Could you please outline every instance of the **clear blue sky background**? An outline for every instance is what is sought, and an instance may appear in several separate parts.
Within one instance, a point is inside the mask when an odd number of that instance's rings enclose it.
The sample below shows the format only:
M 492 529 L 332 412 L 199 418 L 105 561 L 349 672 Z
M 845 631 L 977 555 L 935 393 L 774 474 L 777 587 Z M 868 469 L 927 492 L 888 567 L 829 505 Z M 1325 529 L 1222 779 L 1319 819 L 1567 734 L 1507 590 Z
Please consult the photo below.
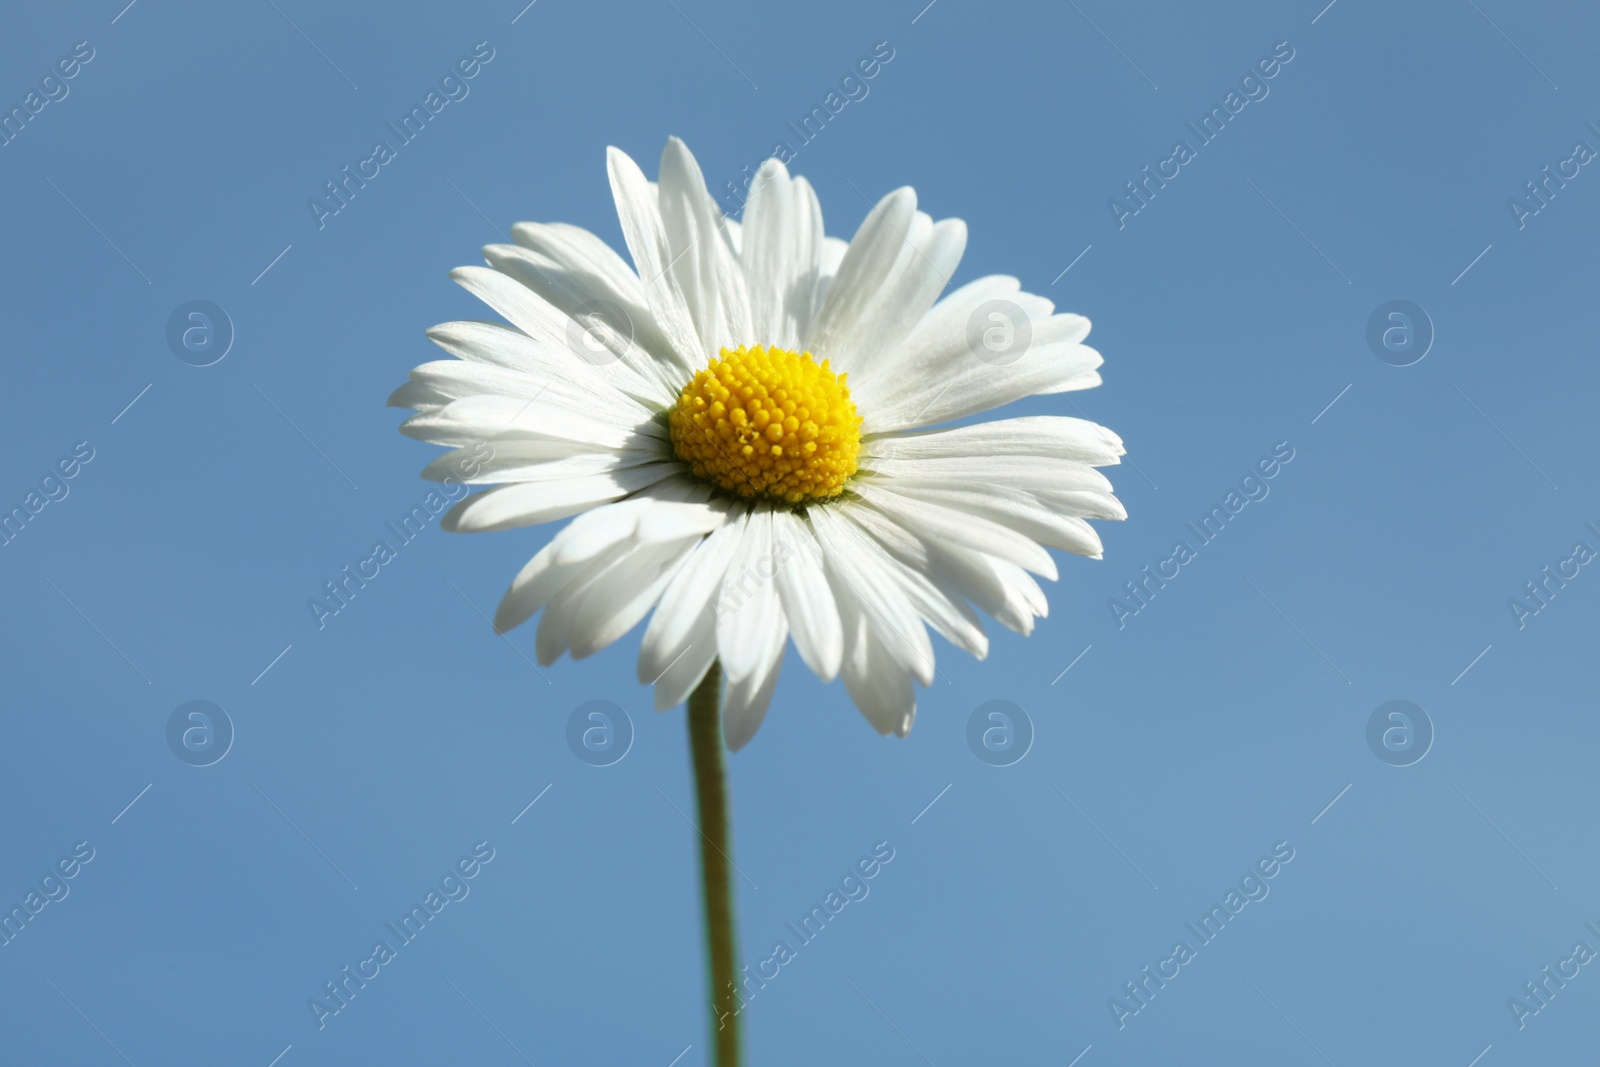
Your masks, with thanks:
M 1595 851 L 1599 567 L 1584 567 L 1520 628 L 1507 603 L 1582 542 L 1600 551 L 1594 309 L 1600 168 L 1585 165 L 1522 229 L 1506 202 L 1584 141 L 1600 150 L 1599 16 L 1578 4 L 1324 2 L 979 4 L 964 0 L 752 6 L 717 0 L 420 4 L 9 3 L 0 15 L 0 104 L 13 108 L 81 40 L 94 56 L 0 154 L 4 353 L 0 504 L 15 506 L 81 441 L 94 456 L 0 554 L 7 680 L 0 724 L 0 902 L 10 909 L 80 840 L 95 856 L 0 954 L 7 1062 L 97 1064 L 615 1063 L 704 1064 L 706 1001 L 682 712 L 654 715 L 633 676 L 637 634 L 583 663 L 533 669 L 531 627 L 498 640 L 482 617 L 551 528 L 464 538 L 429 528 L 320 632 L 306 603 L 431 489 L 416 474 L 436 450 L 401 437 L 386 395 L 434 351 L 423 329 L 485 312 L 444 276 L 518 219 L 573 221 L 620 245 L 602 154 L 615 143 L 653 172 L 665 137 L 683 135 L 718 186 L 787 140 L 841 237 L 887 189 L 914 183 L 926 210 L 972 227 L 958 282 L 999 271 L 1093 319 L 1106 385 L 1018 410 L 1086 415 L 1120 432 L 1134 462 L 1111 471 L 1131 519 L 1104 527 L 1105 561 L 1064 558 L 1049 617 L 1028 640 L 997 627 L 985 664 L 940 646 L 939 673 L 908 740 L 883 739 L 791 655 L 766 726 L 732 762 L 742 956 L 753 965 L 879 841 L 895 858 L 746 1008 L 752 1064 L 1162 1063 L 1527 1065 L 1566 1062 L 1595 1047 L 1600 964 L 1585 966 L 1521 1030 L 1506 1002 L 1583 941 L 1600 952 L 1600 861 Z M 306 204 L 483 40 L 495 58 L 325 229 Z M 480 840 L 495 859 L 322 1030 L 307 1005 Z M 1282 441 L 1294 459 L 1121 630 L 1107 604 Z M 1121 230 L 1108 205 L 1285 40 L 1294 59 Z M 1295 857 L 1123 1027 L 1108 1002 L 1151 967 L 1279 841 Z M 164 338 L 169 314 L 193 298 L 220 304 L 237 331 L 227 358 L 202 369 L 176 359 Z M 588 700 L 611 700 L 632 718 L 633 748 L 613 767 L 586 766 L 566 746 L 567 717 Z M 237 734 L 223 761 L 192 768 L 167 748 L 168 717 L 195 698 L 226 708 Z M 1396 368 L 1368 348 L 1368 316 L 1395 298 L 1424 307 L 1437 334 L 1424 360 Z M 967 747 L 968 717 L 991 699 L 1022 707 L 1036 735 L 1020 763 L 994 768 Z M 1392 767 L 1368 748 L 1368 717 L 1395 698 L 1424 708 L 1436 736 L 1421 762 Z M 787 130 L 882 41 L 894 56 L 810 145 Z

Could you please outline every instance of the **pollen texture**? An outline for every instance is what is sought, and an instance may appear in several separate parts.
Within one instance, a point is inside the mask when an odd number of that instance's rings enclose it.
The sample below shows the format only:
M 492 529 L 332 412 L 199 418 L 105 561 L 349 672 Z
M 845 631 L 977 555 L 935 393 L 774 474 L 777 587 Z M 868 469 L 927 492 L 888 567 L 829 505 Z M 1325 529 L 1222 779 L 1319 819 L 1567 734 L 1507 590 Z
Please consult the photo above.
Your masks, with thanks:
M 862 419 L 850 397 L 845 375 L 835 374 L 825 360 L 819 365 L 809 354 L 762 346 L 726 349 L 683 388 L 669 417 L 671 439 L 676 455 L 691 466 L 694 475 L 742 498 L 770 500 L 796 506 L 837 496 L 857 467 Z

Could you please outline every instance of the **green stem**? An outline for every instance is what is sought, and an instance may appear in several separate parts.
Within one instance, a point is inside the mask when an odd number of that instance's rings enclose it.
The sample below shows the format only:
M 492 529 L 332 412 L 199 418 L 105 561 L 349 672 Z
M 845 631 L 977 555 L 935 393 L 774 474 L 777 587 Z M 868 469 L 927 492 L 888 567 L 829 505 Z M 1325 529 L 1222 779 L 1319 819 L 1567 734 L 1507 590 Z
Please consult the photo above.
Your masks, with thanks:
M 716 1067 L 738 1067 L 741 1061 L 735 980 L 735 940 L 731 876 L 729 811 L 723 761 L 724 744 L 721 723 L 721 664 L 714 662 L 688 700 L 689 740 L 695 779 L 701 839 L 701 857 L 710 979 L 713 1035 Z

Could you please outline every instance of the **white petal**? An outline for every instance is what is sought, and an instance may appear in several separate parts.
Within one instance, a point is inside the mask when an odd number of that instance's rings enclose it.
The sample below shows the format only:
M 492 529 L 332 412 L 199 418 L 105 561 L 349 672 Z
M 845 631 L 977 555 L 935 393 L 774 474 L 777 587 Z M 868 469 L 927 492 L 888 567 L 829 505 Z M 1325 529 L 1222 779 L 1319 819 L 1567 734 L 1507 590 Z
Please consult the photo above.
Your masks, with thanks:
M 872 310 L 886 279 L 890 276 L 905 246 L 906 236 L 916 215 L 916 194 L 910 187 L 902 187 L 887 195 L 873 208 L 852 239 L 823 302 L 804 339 L 804 348 L 814 353 L 837 354 L 841 340 L 851 335 Z
M 610 272 L 575 259 L 579 254 L 564 231 L 522 222 L 514 232 L 520 233 L 518 245 L 492 244 L 482 249 L 489 266 L 522 284 L 568 319 L 561 324 L 568 342 L 586 362 L 602 367 L 620 361 L 640 380 L 656 387 L 652 397 L 657 407 L 669 402 L 673 394 L 668 384 L 682 375 L 672 370 L 676 359 L 661 333 L 646 300 L 641 283 L 615 254 L 606 249 L 612 264 L 631 284 L 620 288 Z M 574 227 L 568 229 L 598 243 L 598 238 Z
M 901 397 L 904 392 L 930 386 L 936 390 L 946 383 L 933 380 L 933 372 L 945 373 L 945 366 L 976 359 L 970 355 L 971 329 L 975 317 L 985 323 L 989 321 L 980 313 L 986 304 L 999 300 L 1017 308 L 1029 323 L 1046 320 L 1055 307 L 1048 299 L 1020 292 L 1020 282 L 1012 276 L 991 275 L 978 278 L 948 293 L 933 306 L 905 339 L 878 361 L 873 374 L 852 382 L 852 392 L 864 405 L 881 405 Z M 922 382 L 909 382 L 902 380 L 905 374 L 922 374 Z
M 734 253 L 720 213 L 706 188 L 701 170 L 684 143 L 675 136 L 668 141 L 661 160 L 659 205 L 669 256 L 669 270 L 685 300 L 692 321 L 703 345 L 704 358 L 697 365 L 702 366 L 722 350 L 751 342 L 750 314 L 742 269 Z
M 1071 461 L 1043 460 L 1036 456 L 974 456 L 925 459 L 872 459 L 863 461 L 862 468 L 898 491 L 909 492 L 915 487 L 942 494 L 951 492 L 980 495 L 990 492 L 1009 497 L 1020 491 L 1048 512 L 1069 516 L 1123 519 L 1127 514 L 1112 492 L 1111 484 L 1102 474 L 1085 464 Z M 934 499 L 927 493 L 921 494 L 924 499 Z
M 871 434 L 930 425 L 993 408 L 1028 395 L 1088 387 L 1098 381 L 1099 354 L 1080 343 L 1089 333 L 1089 321 L 1078 315 L 1053 315 L 1053 303 L 1042 297 L 1017 291 L 1015 278 L 985 277 L 956 290 L 939 302 L 893 352 L 874 362 L 871 373 L 851 382 L 852 392 L 867 419 L 862 431 Z
M 1057 579 L 1058 571 L 1047 551 L 1033 540 L 1005 526 L 988 519 L 909 497 L 881 484 L 863 482 L 856 485 L 856 492 L 868 503 L 878 508 L 925 541 L 952 543 L 1007 560 L 1052 580 Z
M 702 680 L 717 656 L 715 633 L 715 612 L 708 601 L 688 629 L 684 646 L 674 659 L 652 677 L 641 675 L 641 681 L 647 684 L 654 682 L 654 706 L 657 711 L 664 711 L 685 701 Z
M 638 667 L 639 681 L 650 685 L 693 641 L 691 635 L 703 611 L 711 611 L 723 577 L 741 542 L 748 516 L 747 511 L 737 510 L 728 515 L 726 523 L 704 539 L 665 591 L 642 639 Z
M 807 318 L 806 328 L 801 331 L 802 340 L 810 335 L 810 325 L 825 302 L 844 257 L 849 247 L 849 242 L 833 237 L 824 237 L 819 267 L 819 273 L 811 311 Z
M 778 564 L 775 558 L 773 532 L 773 507 L 761 504 L 751 512 L 736 552 L 722 580 L 716 602 L 718 648 L 724 671 L 730 682 L 745 680 L 762 667 L 774 633 L 787 628 L 774 576 Z
M 1083 519 L 1054 512 L 1027 493 L 998 485 L 966 484 L 961 485 L 932 481 L 887 480 L 883 484 L 904 497 L 947 508 L 1009 528 L 1041 544 L 1097 559 L 1102 556 L 1102 545 L 1097 533 Z
M 1000 485 L 1035 492 L 1108 492 L 1112 488 L 1109 479 L 1089 465 L 1071 461 L 1042 461 L 1040 457 L 973 454 L 959 457 L 908 459 L 874 458 L 870 469 L 879 475 L 896 480 L 927 481 L 954 487 Z
M 870 533 L 870 523 L 861 520 L 874 514 L 872 509 L 852 501 L 838 509 L 841 517 L 857 526 L 861 533 L 861 541 L 887 574 L 895 581 L 919 616 L 930 626 L 953 644 L 979 659 L 986 658 L 989 645 L 981 623 L 958 592 L 943 581 L 941 576 L 925 567 L 908 566 Z
M 693 547 L 693 541 L 682 541 L 637 546 L 620 557 L 598 560 L 547 606 L 541 618 L 536 639 L 536 656 L 541 665 L 551 664 L 569 650 L 575 659 L 583 658 L 616 640 L 643 618 Z
M 933 564 L 935 572 L 946 579 L 971 601 L 1002 624 L 1025 636 L 1032 633 L 1035 618 L 1048 616 L 1048 604 L 1044 593 L 1032 576 L 1015 564 L 966 549 L 949 548 L 936 550 Z
M 453 399 L 433 386 L 408 380 L 392 392 L 387 402 L 388 406 L 415 410 L 424 413 L 430 413 L 442 407 Z
M 932 647 L 921 619 L 883 558 L 867 550 L 860 532 L 828 508 L 808 509 L 807 519 L 812 525 L 824 554 L 825 564 L 837 599 L 841 585 L 848 587 L 855 602 L 868 618 L 870 627 L 882 640 L 889 654 L 906 669 L 912 671 L 925 685 L 931 684 L 935 668 Z
M 427 330 L 428 338 L 458 359 L 505 368 L 533 376 L 541 380 L 553 373 L 585 386 L 609 391 L 615 387 L 604 381 L 596 382 L 597 376 L 588 364 L 573 359 L 569 347 L 557 343 L 549 336 L 541 343 L 520 330 L 497 323 L 473 321 L 459 321 L 440 324 Z M 515 292 L 500 280 L 494 280 L 497 273 L 486 268 L 459 268 L 463 278 L 477 285 L 480 278 L 508 293 Z
M 951 550 L 939 553 L 941 572 L 949 577 L 973 603 L 1007 627 L 1025 636 L 1032 634 L 1034 619 L 1048 616 L 1048 604 L 1044 593 L 1032 576 L 1021 568 L 1007 561 L 964 550 Z
M 903 737 L 908 733 L 915 714 L 915 694 L 910 675 L 889 653 L 848 584 L 840 583 L 835 588 L 845 635 L 845 653 L 841 667 L 841 676 L 847 691 L 860 711 L 880 734 L 895 733 Z
M 1095 369 L 1104 361 L 1096 350 L 1076 343 L 1040 343 L 1038 336 L 1016 363 L 995 367 L 966 352 L 959 362 L 936 360 L 917 371 L 898 376 L 903 383 L 915 378 L 919 384 L 898 389 L 892 398 L 862 401 L 863 433 L 882 433 L 938 424 L 989 410 L 1029 396 L 1090 387 L 1100 383 Z M 1051 324 L 1066 316 L 1057 316 L 1040 329 L 1053 328 Z
M 791 179 L 781 160 L 769 159 L 762 165 L 755 178 L 745 216 L 747 226 L 741 259 L 750 300 L 752 337 L 763 343 L 798 351 L 803 329 L 810 323 L 823 243 L 822 215 L 815 193 L 803 178 Z
M 557 559 L 558 546 L 553 542 L 539 551 L 520 571 L 497 607 L 494 623 L 495 632 L 502 634 L 526 621 L 540 610 L 570 582 L 593 562 L 588 559 L 566 562 Z
M 424 411 L 406 420 L 400 428 L 403 434 L 432 443 L 460 447 L 495 438 L 557 440 L 615 450 L 643 446 L 640 437 L 662 440 L 667 434 L 654 419 L 628 425 L 626 409 L 586 405 L 582 395 L 559 383 L 551 383 L 545 392 L 532 401 L 489 395 L 471 396 L 449 402 L 444 407 Z
M 1050 491 L 1040 491 L 1034 494 L 1041 504 L 1061 514 L 1090 519 L 1122 520 L 1127 518 L 1127 511 L 1116 497 L 1108 492 L 1087 491 L 1054 492 Z
M 808 525 L 792 511 L 774 511 L 774 552 L 777 584 L 784 613 L 792 630 L 797 649 L 807 666 L 826 683 L 837 677 L 843 650 L 843 637 L 839 614 L 822 566 L 822 553 Z
M 726 507 L 719 502 L 708 501 L 709 493 L 703 484 L 678 478 L 665 481 L 634 497 L 584 513 L 557 534 L 551 543 L 558 553 L 558 562 L 566 563 L 591 559 L 624 543 L 632 545 L 660 543 L 709 533 L 726 521 Z
M 898 371 L 892 353 L 930 309 L 958 265 L 965 248 L 967 233 L 965 223 L 955 218 L 932 223 L 927 215 L 918 211 L 901 247 L 900 255 L 872 301 L 851 328 L 834 336 L 823 354 L 832 358 L 839 368 L 850 373 L 853 379 L 875 375 L 879 366 L 885 366 L 889 374 Z
M 523 376 L 536 391 L 552 381 L 562 383 L 578 395 L 590 394 L 594 399 L 638 409 L 642 416 L 658 408 L 639 396 L 649 390 L 641 387 L 632 393 L 620 387 L 639 385 L 624 378 L 609 379 L 602 370 L 576 359 L 569 347 L 546 341 L 536 341 L 520 331 L 500 324 L 468 321 L 441 324 L 426 331 L 429 338 L 459 360 L 483 370 Z M 409 382 L 390 399 L 391 406 L 423 408 L 410 400 L 416 398 L 417 382 Z M 427 387 L 432 395 L 445 398 L 437 404 L 466 395 L 446 381 Z M 423 364 L 427 367 L 449 366 L 451 362 Z
M 441 454 L 424 468 L 422 478 L 454 484 L 481 485 L 546 480 L 560 468 L 551 466 L 560 461 L 581 456 L 605 455 L 628 464 L 670 459 L 670 448 L 658 439 L 644 438 L 617 450 L 572 442 L 544 439 L 495 441 L 491 438 Z
M 648 368 L 645 376 L 621 359 L 613 361 L 597 360 L 580 345 L 590 337 L 590 332 L 514 277 L 488 267 L 467 266 L 451 270 L 451 278 L 505 318 L 544 352 L 524 356 L 580 382 L 607 384 L 658 409 L 667 390 L 659 376 Z M 446 327 L 436 327 L 428 336 L 443 345 L 435 334 Z M 492 343 L 494 339 L 480 334 L 479 340 Z M 645 362 L 641 356 L 635 363 Z
M 641 282 L 623 258 L 596 235 L 586 229 L 568 224 L 519 222 L 512 227 L 511 236 L 516 243 L 559 267 L 561 272 L 549 272 L 548 281 L 562 297 L 569 300 L 580 295 L 602 295 L 629 305 L 628 310 L 647 312 L 647 300 Z M 562 302 L 551 295 L 547 298 L 559 307 Z
M 725 509 L 702 501 L 708 494 L 702 485 L 677 479 L 660 483 L 639 496 L 584 512 L 566 526 L 521 570 L 502 599 L 495 616 L 496 631 L 502 633 L 526 621 L 602 555 L 620 556 L 637 545 L 691 539 L 725 522 Z
M 566 396 L 588 394 L 590 400 L 586 407 L 612 416 L 626 425 L 632 426 L 648 419 L 652 413 L 650 409 L 603 382 L 572 377 L 541 380 L 537 375 L 482 363 L 451 359 L 432 361 L 418 365 L 409 372 L 411 380 L 432 388 L 438 395 L 454 399 L 483 395 L 512 397 L 528 401 L 539 399 L 550 386 L 552 380 L 559 381 Z
M 669 267 L 671 261 L 656 190 L 646 179 L 634 161 L 618 149 L 608 147 L 608 170 L 620 224 L 636 270 L 643 283 L 655 320 L 681 371 L 689 373 L 704 363 L 703 351 L 685 300 Z
M 1001 624 L 1025 636 L 1032 633 L 1035 618 L 1048 616 L 1048 606 L 1045 595 L 1031 575 L 1011 562 L 961 548 L 940 548 L 934 550 L 929 572 L 944 581 Z
M 677 471 L 677 464 L 647 464 L 549 482 L 515 483 L 470 496 L 453 507 L 441 521 L 441 528 L 456 532 L 480 532 L 528 526 L 571 516 L 602 503 L 612 501 L 661 481 Z
M 723 724 L 725 742 L 730 751 L 739 751 L 751 740 L 764 719 L 777 684 L 787 637 L 787 629 L 777 628 L 769 633 L 769 642 L 765 656 L 756 669 L 744 678 L 728 682 L 724 695 Z
M 885 548 L 909 567 L 925 573 L 935 585 L 965 597 L 1004 625 L 1025 635 L 1032 632 L 1034 617 L 1047 615 L 1048 607 L 1044 594 L 1032 577 L 1019 566 L 972 549 L 943 542 L 930 543 L 915 536 L 880 510 L 872 508 L 851 508 L 850 518 L 870 531 Z
M 529 464 L 520 469 L 516 479 L 494 478 L 486 480 L 494 485 L 541 485 L 623 470 L 647 464 L 660 462 L 660 456 L 650 452 L 615 452 L 606 450 L 575 452 L 561 458 Z M 474 479 L 468 484 L 481 484 L 482 479 Z M 456 452 L 470 454 L 472 449 L 463 449 Z
M 863 457 L 912 460 L 957 459 L 976 456 L 1026 456 L 1076 461 L 1098 466 L 1117 464 L 1125 453 L 1121 438 L 1103 426 L 1081 419 L 1057 416 L 1030 416 L 983 422 L 954 428 L 885 436 L 864 441 Z

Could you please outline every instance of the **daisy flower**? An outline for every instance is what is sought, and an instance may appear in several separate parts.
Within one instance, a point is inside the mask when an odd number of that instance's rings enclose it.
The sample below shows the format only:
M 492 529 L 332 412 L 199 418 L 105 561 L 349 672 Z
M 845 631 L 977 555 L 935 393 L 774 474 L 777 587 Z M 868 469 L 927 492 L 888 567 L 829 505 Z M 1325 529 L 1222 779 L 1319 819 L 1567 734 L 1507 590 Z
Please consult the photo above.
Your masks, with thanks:
M 873 728 L 905 736 L 916 714 L 914 682 L 931 685 L 935 664 L 929 629 L 981 659 L 989 646 L 975 607 L 1023 635 L 1048 608 L 1035 576 L 1058 577 L 1048 546 L 1099 559 L 1102 542 L 1086 520 L 1126 517 L 1099 467 L 1119 462 L 1123 444 L 1113 432 L 1080 418 L 1034 415 L 939 428 L 1024 398 L 1097 386 L 1101 355 L 1083 344 L 1091 324 L 1003 276 L 981 277 L 940 298 L 966 247 L 966 224 L 923 214 L 909 186 L 884 196 L 848 242 L 827 236 L 812 186 L 771 159 L 757 173 L 742 225 L 721 217 L 689 148 L 675 138 L 666 145 L 655 184 L 619 149 L 608 150 L 609 177 L 632 266 L 587 229 L 556 223 L 517 223 L 511 243 L 485 247 L 486 266 L 459 267 L 451 277 L 510 323 L 451 322 L 428 333 L 452 358 L 417 366 L 390 404 L 417 410 L 402 432 L 451 449 L 423 473 L 493 487 L 457 503 L 442 525 L 460 532 L 503 530 L 575 517 L 515 577 L 494 618 L 501 633 L 541 613 L 535 644 L 540 663 L 590 656 L 647 618 L 637 669 L 661 710 L 682 703 L 719 665 L 727 683 L 721 726 L 729 749 L 746 745 L 764 719 L 790 638 L 801 660 L 825 682 L 838 677 Z

